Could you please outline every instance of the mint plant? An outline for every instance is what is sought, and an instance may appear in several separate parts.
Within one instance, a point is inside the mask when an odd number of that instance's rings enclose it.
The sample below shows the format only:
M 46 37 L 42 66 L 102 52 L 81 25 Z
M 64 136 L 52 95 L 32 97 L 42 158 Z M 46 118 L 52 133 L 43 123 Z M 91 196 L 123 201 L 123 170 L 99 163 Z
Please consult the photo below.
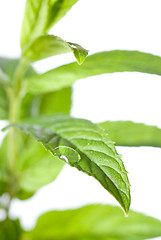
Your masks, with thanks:
M 157 127 L 129 122 L 106 122 L 95 124 L 87 120 L 74 118 L 70 116 L 72 85 L 76 80 L 92 76 L 107 73 L 129 71 L 135 71 L 161 75 L 161 58 L 153 55 L 134 51 L 113 51 L 96 53 L 87 57 L 88 51 L 77 43 L 68 42 L 57 36 L 48 34 L 49 30 L 65 15 L 78 0 L 27 0 L 22 25 L 20 44 L 22 52 L 20 59 L 14 59 L 0 58 L 0 120 L 8 120 L 6 135 L 0 148 L 0 207 L 7 215 L 0 223 L 0 239 L 4 240 L 13 239 L 33 240 L 70 239 L 87 240 L 102 239 L 143 239 L 161 236 L 161 222 L 155 219 L 133 211 L 129 212 L 130 204 L 130 186 L 126 170 L 120 156 L 115 149 L 114 141 L 121 146 L 160 146 L 160 131 Z M 52 211 L 41 216 L 33 230 L 27 232 L 23 230 L 18 220 L 10 219 L 9 211 L 12 200 L 16 198 L 23 200 L 32 197 L 38 189 L 54 180 L 63 168 L 65 163 L 93 177 L 116 199 L 122 208 L 106 205 L 90 205 L 79 209 L 62 211 Z M 61 66 L 42 74 L 37 73 L 33 67 L 32 63 L 48 57 L 68 52 L 72 52 L 76 58 L 76 62 Z M 126 219 L 124 214 L 129 215 Z

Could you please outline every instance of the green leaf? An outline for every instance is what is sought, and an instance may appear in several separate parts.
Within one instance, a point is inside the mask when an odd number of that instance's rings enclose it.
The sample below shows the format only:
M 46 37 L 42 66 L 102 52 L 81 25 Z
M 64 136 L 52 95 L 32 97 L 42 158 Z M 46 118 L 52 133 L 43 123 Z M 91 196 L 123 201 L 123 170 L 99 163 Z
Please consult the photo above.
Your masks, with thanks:
M 27 0 L 26 3 L 23 21 L 22 23 L 21 34 L 21 38 L 20 40 L 21 44 L 21 48 L 24 49 L 26 48 L 28 44 L 41 35 L 48 32 L 50 28 L 60 20 L 71 8 L 78 0 Z
M 5 137 L 0 147 L 0 196 L 7 191 L 8 184 L 9 180 L 8 168 L 7 163 L 8 163 L 7 146 L 7 141 L 6 137 Z
M 43 146 L 38 143 L 32 136 L 22 133 L 22 131 L 17 131 L 17 135 L 16 135 L 15 139 L 18 145 L 16 161 L 15 169 L 14 174 L 16 182 L 15 187 L 12 182 L 11 190 L 8 189 L 9 185 L 9 180 L 10 180 L 8 172 L 8 156 L 7 152 L 8 142 L 8 135 L 4 140 L 0 149 L 0 193 L 2 194 L 7 188 L 6 192 L 14 189 L 13 195 L 21 199 L 26 199 L 32 196 L 37 190 L 43 186 L 52 182 L 57 176 L 64 166 L 64 162 L 59 161 L 58 157 L 54 156 L 54 159 L 50 152 L 45 150 Z
M 15 73 L 15 71 L 18 66 L 20 59 L 16 59 L 4 58 L 0 57 L 0 68 L 3 72 L 9 79 L 11 81 L 12 81 Z M 34 76 L 36 73 L 34 69 L 33 69 L 31 65 L 30 64 L 26 72 L 24 77 L 26 77 L 26 78 Z
M 3 120 L 8 119 L 8 100 L 5 89 L 4 88 L 2 84 L 0 84 L 0 120 Z
M 15 70 L 18 64 L 19 60 L 20 59 L 12 59 L 0 57 L 0 67 L 5 75 L 10 79 L 8 80 L 12 80 L 15 72 Z
M 69 42 L 68 43 L 69 46 L 73 52 L 76 59 L 79 65 L 81 65 L 84 61 L 88 54 L 88 50 L 85 49 L 78 44 L 73 43 Z
M 56 157 L 53 160 L 53 156 L 48 152 L 34 140 L 29 136 L 27 136 L 20 140 L 21 144 L 18 156 L 19 156 L 17 161 L 19 164 L 18 170 L 19 182 L 19 188 L 17 193 L 17 197 L 21 199 L 26 199 L 30 197 L 41 187 L 49 183 L 54 180 L 61 170 L 64 164 L 63 162 L 58 161 Z M 28 94 L 23 101 L 23 106 L 21 110 L 21 119 L 26 117 L 35 116 L 40 116 L 44 114 L 51 114 L 59 112 L 69 114 L 71 107 L 71 100 L 72 88 L 66 88 L 59 91 L 38 96 L 35 96 Z
M 0 222 L 0 239 L 3 240 L 18 240 L 20 239 L 21 231 L 22 231 L 20 225 L 19 221 L 17 220 L 13 221 L 9 219 L 4 220 L 6 221 Z
M 49 31 L 51 27 L 52 27 L 62 18 L 66 15 L 66 14 L 71 8 L 74 4 L 78 2 L 78 0 L 51 0 L 50 2 L 51 6 L 49 12 L 48 18 L 45 28 L 46 31 Z
M 40 115 L 45 114 L 49 114 L 60 113 L 69 114 L 71 109 L 72 101 L 71 96 L 72 98 L 72 91 L 71 87 L 67 87 L 69 88 L 65 88 L 58 91 L 46 94 L 40 96 Z
M 4 87 L 5 86 L 9 84 L 9 80 L 7 75 L 3 72 L 1 68 L 0 69 L 0 85 L 1 83 Z
M 99 124 L 103 129 L 109 133 L 109 137 L 114 141 L 116 142 L 116 145 L 121 146 L 144 146 L 161 147 L 161 129 L 155 126 L 149 126 L 142 123 L 136 123 L 129 121 L 113 121 L 115 122 L 110 121 L 106 121 L 106 122 L 99 123 Z
M 65 88 L 58 91 L 45 94 L 41 95 L 37 95 L 27 94 L 23 100 L 21 109 L 20 114 L 21 119 L 27 118 L 31 116 L 34 117 L 42 115 L 47 114 L 47 115 L 55 113 L 62 113 L 69 114 L 71 109 L 71 107 L 72 101 L 71 103 L 72 90 L 70 86 L 69 88 Z
M 20 59 L 16 59 L 2 58 L 1 56 L 0 61 L 0 78 L 3 73 L 3 78 L 5 75 L 5 80 L 6 80 L 4 84 L 0 83 L 0 119 L 8 119 L 9 103 L 9 101 L 6 93 L 6 89 L 7 89 L 9 84 L 13 84 L 12 83 L 14 77 L 15 71 L 18 66 Z M 22 102 L 22 106 L 20 114 L 20 119 L 22 115 L 27 116 L 28 116 L 26 113 L 30 104 L 31 98 L 27 97 L 26 99 L 25 97 L 25 106 Z M 29 65 L 24 77 L 28 78 L 29 77 L 36 75 L 36 73 L 34 69 Z M 27 94 L 30 95 L 32 94 Z
M 108 240 L 106 239 L 115 240 L 143 240 L 148 238 L 152 238 L 156 237 L 161 236 L 161 222 L 158 220 L 140 213 L 130 211 L 129 215 L 126 219 L 123 214 L 120 208 L 108 205 L 90 205 L 79 209 L 62 211 L 54 211 L 46 213 L 38 218 L 36 226 L 32 231 L 28 233 L 29 239 L 38 240 L 64 239 L 87 240 Z
M 19 189 L 17 194 L 21 199 L 28 198 L 28 195 L 30 196 L 43 186 L 53 181 L 57 176 L 62 169 L 64 165 L 64 162 L 59 161 L 58 157 L 54 156 L 54 157 L 48 152 L 32 137 L 28 135 L 28 136 L 24 135 L 24 133 L 21 137 L 21 147 L 19 154 L 19 156 L 17 162 L 16 170 L 17 172 Z
M 72 51 L 73 52 L 78 63 L 78 64 L 82 64 L 88 54 L 88 51 L 81 47 L 80 45 L 72 43 L 68 43 L 64 40 L 59 37 L 52 35 L 41 35 L 41 36 L 35 39 L 26 49 L 23 53 L 23 57 L 27 59 L 32 62 L 40 60 L 48 57 L 57 55 L 70 52 Z
M 21 30 L 20 42 L 22 50 L 23 49 L 25 49 L 30 42 L 44 33 L 45 26 L 48 14 L 49 8 L 49 0 L 27 0 L 26 2 L 23 20 Z
M 76 64 L 77 63 L 72 63 L 56 68 L 34 78 L 26 79 L 28 80 L 27 87 L 30 92 L 36 93 L 43 93 L 58 90 L 65 87 L 71 86 L 75 81 L 92 76 L 106 73 L 121 72 L 128 71 L 132 72 L 134 71 L 138 72 L 154 74 L 161 75 L 161 57 L 146 53 L 139 52 L 135 51 L 128 51 L 114 50 L 116 51 L 103 52 L 97 53 L 89 56 L 81 67 Z
M 89 121 L 81 119 L 75 119 L 70 117 L 66 115 L 56 115 L 52 117 L 46 117 L 33 120 L 29 120 L 30 124 L 17 124 L 16 126 L 32 135 L 45 146 L 45 148 L 51 152 L 54 156 L 58 156 L 61 160 L 65 160 L 70 165 L 80 170 L 97 179 L 104 187 L 107 190 L 113 195 L 124 209 L 126 213 L 129 211 L 130 201 L 130 193 L 128 177 L 122 161 L 120 157 L 117 153 L 114 146 L 112 141 L 108 137 L 101 128 L 94 124 Z

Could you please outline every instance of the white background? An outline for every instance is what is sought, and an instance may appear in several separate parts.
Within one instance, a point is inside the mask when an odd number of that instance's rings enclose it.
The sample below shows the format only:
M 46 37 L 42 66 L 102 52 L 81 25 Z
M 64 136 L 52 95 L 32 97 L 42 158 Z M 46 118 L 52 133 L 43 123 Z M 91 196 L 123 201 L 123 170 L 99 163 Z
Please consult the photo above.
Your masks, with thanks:
M 161 13 L 160 15 L 161 4 L 160 0 L 111 0 L 80 0 L 64 18 L 52 29 L 51 33 L 59 36 L 68 41 L 75 42 L 80 44 L 92 53 L 100 51 L 117 49 L 136 50 L 152 53 L 161 56 Z M 107 120 L 131 120 L 161 127 L 161 115 L 160 111 L 161 95 L 161 77 L 159 76 L 140 73 L 115 73 L 113 74 L 106 74 L 78 81 L 74 86 L 72 115 L 76 117 L 86 118 L 96 122 Z M 12 206 L 11 215 L 20 217 L 23 225 L 28 229 L 34 224 L 39 214 L 46 211 L 56 209 L 64 209 L 81 206 L 90 203 L 117 203 L 93 178 L 89 177 L 73 168 L 66 166 L 55 182 L 45 187 L 36 193 L 34 197 L 29 200 L 21 202 L 16 199 Z M 131 208 L 155 217 L 161 220 L 161 190 L 160 186 L 161 178 L 161 149 L 148 147 L 133 148 L 119 147 L 118 152 L 122 154 L 132 187 L 131 188 L 132 201 Z M 0 56 L 15 57 L 20 56 L 19 38 L 25 0 L 0 0 Z M 42 72 L 60 65 L 74 60 L 73 54 L 67 54 L 45 60 L 35 64 L 36 69 Z

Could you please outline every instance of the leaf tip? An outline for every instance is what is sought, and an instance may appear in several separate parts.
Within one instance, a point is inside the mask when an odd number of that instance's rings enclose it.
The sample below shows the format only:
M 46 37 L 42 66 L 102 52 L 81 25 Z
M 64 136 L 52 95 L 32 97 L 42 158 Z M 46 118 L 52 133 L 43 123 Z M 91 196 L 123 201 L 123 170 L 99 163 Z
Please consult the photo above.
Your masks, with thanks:
M 82 47 L 78 44 L 73 43 L 69 42 L 68 43 L 68 44 L 71 49 L 72 50 L 74 55 L 76 59 L 78 64 L 81 65 L 84 61 L 88 55 L 89 51 L 90 50 L 87 50 Z

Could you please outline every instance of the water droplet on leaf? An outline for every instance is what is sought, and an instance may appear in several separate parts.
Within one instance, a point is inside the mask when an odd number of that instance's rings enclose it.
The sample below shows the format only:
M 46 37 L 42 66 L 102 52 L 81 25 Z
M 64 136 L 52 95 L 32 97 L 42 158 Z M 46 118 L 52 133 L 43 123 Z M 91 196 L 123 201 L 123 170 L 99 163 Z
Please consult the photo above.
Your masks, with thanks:
M 58 146 L 60 147 L 56 147 L 54 150 L 54 155 L 58 156 L 61 159 L 66 162 L 70 164 L 76 163 L 76 162 L 80 161 L 81 158 L 79 153 L 74 149 L 70 147 L 66 146 Z

